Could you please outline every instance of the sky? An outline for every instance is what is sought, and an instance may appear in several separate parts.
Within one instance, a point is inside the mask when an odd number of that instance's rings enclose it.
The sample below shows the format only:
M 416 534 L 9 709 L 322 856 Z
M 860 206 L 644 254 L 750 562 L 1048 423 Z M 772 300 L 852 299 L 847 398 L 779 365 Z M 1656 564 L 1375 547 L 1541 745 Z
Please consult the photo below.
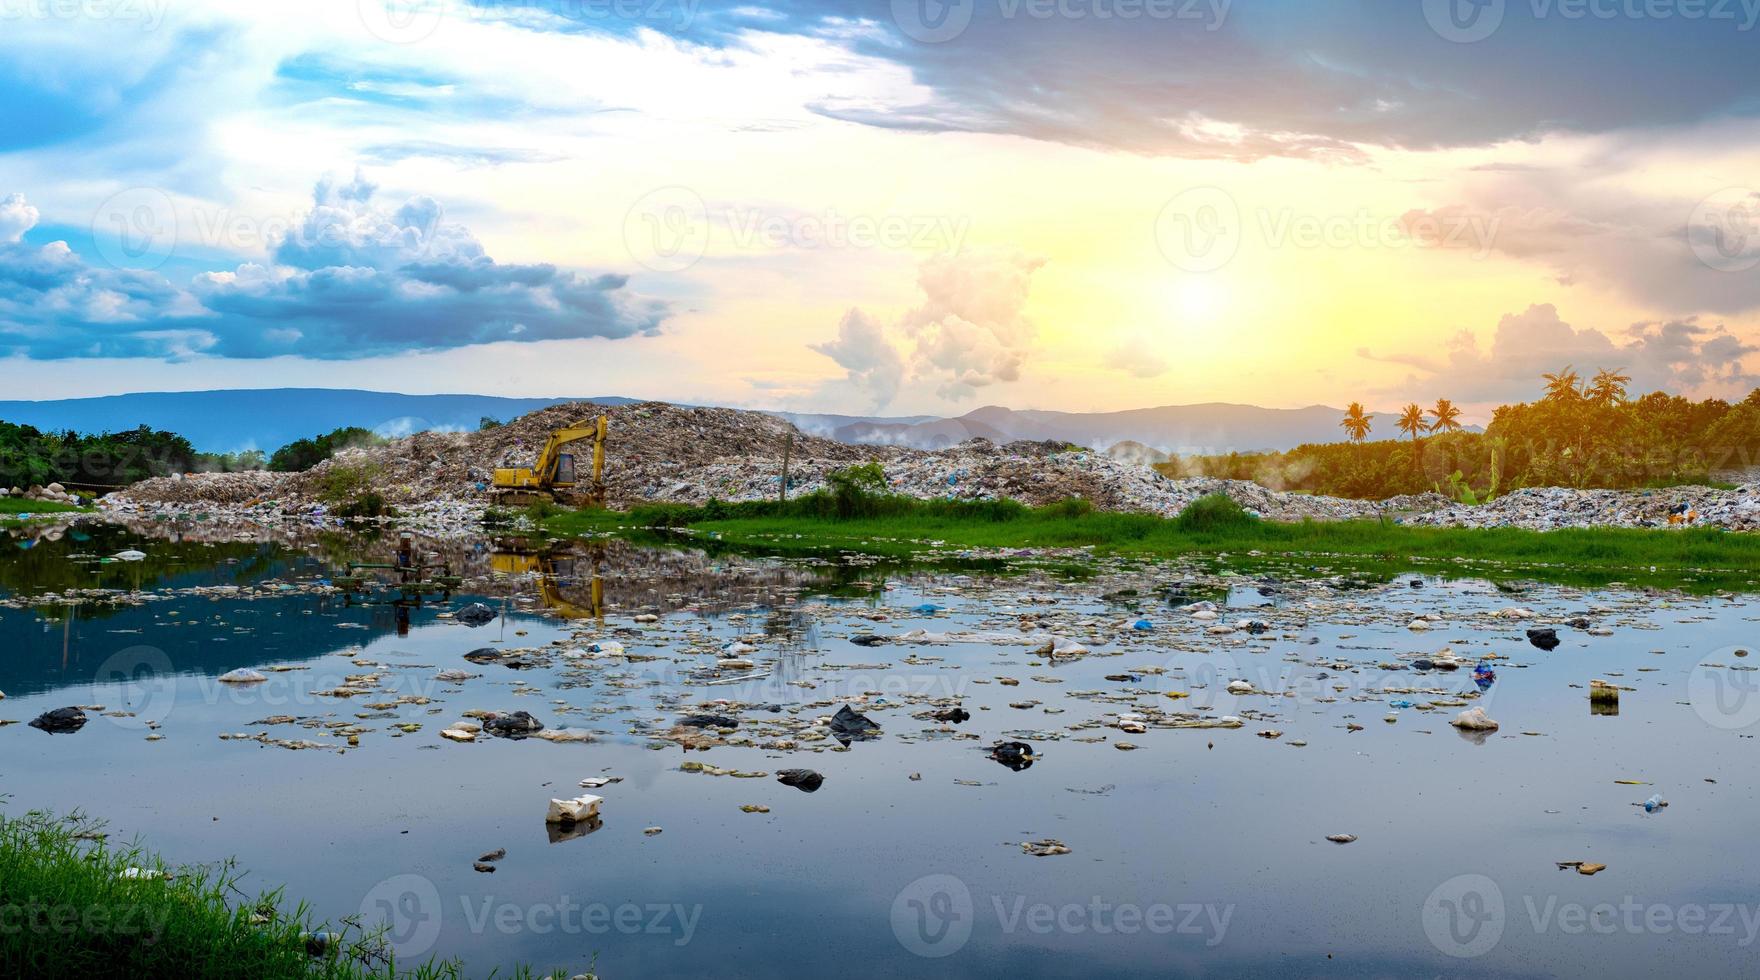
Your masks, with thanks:
M 0 398 L 56 398 L 146 390 L 311 386 L 514 395 L 612 395 L 856 415 L 960 414 L 986 404 L 1089 412 L 1217 400 L 1280 407 L 1360 401 L 1378 411 L 1449 396 L 1480 420 L 1498 403 L 1534 397 L 1544 370 L 1621 368 L 1638 390 L 1740 398 L 1760 377 L 1760 0 L 754 0 L 252 0 L 0 0 Z

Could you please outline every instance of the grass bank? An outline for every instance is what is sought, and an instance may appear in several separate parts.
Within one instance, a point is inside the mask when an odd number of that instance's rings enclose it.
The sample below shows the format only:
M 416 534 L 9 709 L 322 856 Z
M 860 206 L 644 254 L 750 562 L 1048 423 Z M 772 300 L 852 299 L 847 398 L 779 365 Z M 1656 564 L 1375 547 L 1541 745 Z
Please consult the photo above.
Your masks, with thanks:
M 75 512 L 81 512 L 89 509 L 59 502 L 22 499 L 8 496 L 0 498 L 0 521 L 19 519 L 20 515 L 31 514 L 31 515 Z
M 1760 581 L 1760 536 L 1709 529 L 1591 529 L 1550 531 L 1409 527 L 1386 521 L 1276 523 L 1254 518 L 1226 497 L 1204 498 L 1174 518 L 1097 511 L 1079 500 L 1032 508 L 1007 501 L 919 501 L 896 497 L 848 498 L 826 493 L 787 502 L 640 507 L 626 513 L 583 511 L 546 516 L 543 526 L 553 534 L 628 533 L 634 528 L 687 529 L 733 546 L 775 551 L 846 550 L 893 556 L 938 549 L 1089 548 L 1101 553 L 1159 556 L 1274 554 L 1359 558 L 1403 568 L 1446 571 L 1441 565 L 1463 567 L 1461 573 L 1482 574 L 1490 567 L 1556 574 L 1535 576 L 1590 585 L 1617 580 L 1663 584 L 1689 576 L 1717 587 L 1751 589 Z
M 0 816 L 0 976 L 83 979 L 104 976 L 200 978 L 283 978 L 353 980 L 369 977 L 450 978 L 460 976 L 456 964 L 429 962 L 408 970 L 396 963 L 377 935 L 346 925 L 331 933 L 313 924 L 304 904 L 285 910 L 279 891 L 250 899 L 236 887 L 240 874 L 228 863 L 213 867 L 171 867 L 136 845 L 110 845 L 98 825 L 76 815 L 64 818 L 33 812 L 14 817 Z

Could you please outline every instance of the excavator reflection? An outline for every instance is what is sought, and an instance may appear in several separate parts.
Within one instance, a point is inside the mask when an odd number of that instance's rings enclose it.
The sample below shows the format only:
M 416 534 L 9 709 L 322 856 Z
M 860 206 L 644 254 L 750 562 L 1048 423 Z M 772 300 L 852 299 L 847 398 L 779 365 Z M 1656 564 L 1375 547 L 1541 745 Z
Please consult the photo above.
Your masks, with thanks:
M 496 550 L 490 556 L 491 569 L 498 574 L 517 576 L 530 575 L 534 577 L 543 603 L 567 619 L 591 619 L 603 623 L 605 611 L 603 569 L 604 551 L 602 547 L 588 546 L 580 552 L 559 553 L 542 550 L 523 538 L 502 538 L 495 541 Z M 563 590 L 578 588 L 583 571 L 589 574 L 586 597 L 572 596 Z

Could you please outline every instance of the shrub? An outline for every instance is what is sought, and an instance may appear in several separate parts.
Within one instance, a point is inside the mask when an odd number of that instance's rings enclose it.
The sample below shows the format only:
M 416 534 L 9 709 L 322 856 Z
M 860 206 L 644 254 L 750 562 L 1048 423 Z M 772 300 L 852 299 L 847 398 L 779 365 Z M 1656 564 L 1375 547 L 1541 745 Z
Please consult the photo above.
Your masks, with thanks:
M 1178 530 L 1185 533 L 1215 533 L 1253 527 L 1261 523 L 1231 498 L 1224 494 L 1211 494 L 1196 500 L 1181 511 L 1174 520 Z

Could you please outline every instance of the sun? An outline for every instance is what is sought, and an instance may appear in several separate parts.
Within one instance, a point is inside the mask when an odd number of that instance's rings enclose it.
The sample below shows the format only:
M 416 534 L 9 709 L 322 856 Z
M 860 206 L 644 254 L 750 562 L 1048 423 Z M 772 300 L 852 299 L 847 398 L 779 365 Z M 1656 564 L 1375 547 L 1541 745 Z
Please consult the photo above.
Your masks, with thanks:
M 1225 313 L 1230 305 L 1231 292 L 1224 278 L 1213 273 L 1188 275 L 1175 280 L 1169 288 L 1168 306 L 1178 317 L 1183 326 L 1212 322 Z

